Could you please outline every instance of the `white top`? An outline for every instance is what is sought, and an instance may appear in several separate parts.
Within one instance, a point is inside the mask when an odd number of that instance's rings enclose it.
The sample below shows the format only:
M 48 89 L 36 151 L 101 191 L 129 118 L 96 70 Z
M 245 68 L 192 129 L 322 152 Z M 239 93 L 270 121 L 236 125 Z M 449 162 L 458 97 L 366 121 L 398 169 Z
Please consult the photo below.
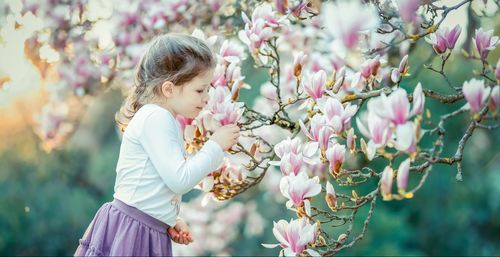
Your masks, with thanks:
M 177 121 L 169 111 L 155 104 L 147 104 L 139 109 L 129 123 L 123 135 L 116 171 L 117 173 L 114 191 L 114 198 L 118 199 L 171 226 L 175 226 L 182 195 L 189 191 L 207 175 L 218 168 L 222 162 L 224 154 L 220 146 L 214 141 L 208 140 L 199 152 L 187 159 L 180 127 Z

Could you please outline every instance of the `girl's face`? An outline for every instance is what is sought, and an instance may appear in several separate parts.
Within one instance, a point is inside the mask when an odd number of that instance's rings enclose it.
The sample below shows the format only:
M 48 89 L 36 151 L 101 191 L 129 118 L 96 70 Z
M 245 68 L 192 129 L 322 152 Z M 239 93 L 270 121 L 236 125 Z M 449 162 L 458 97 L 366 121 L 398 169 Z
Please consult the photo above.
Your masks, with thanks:
M 170 110 L 174 112 L 174 115 L 180 115 L 189 118 L 195 118 L 200 112 L 207 103 L 208 101 L 208 92 L 210 88 L 210 84 L 213 79 L 213 69 L 208 71 L 200 74 L 190 81 L 181 86 L 174 86 L 173 93 L 169 100 L 169 104 Z

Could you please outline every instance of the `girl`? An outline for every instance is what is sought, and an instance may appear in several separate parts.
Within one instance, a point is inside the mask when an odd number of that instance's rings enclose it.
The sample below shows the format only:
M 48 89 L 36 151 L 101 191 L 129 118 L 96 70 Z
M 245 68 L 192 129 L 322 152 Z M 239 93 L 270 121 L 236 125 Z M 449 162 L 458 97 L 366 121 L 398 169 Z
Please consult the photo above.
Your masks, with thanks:
M 180 127 L 175 118 L 177 114 L 194 119 L 207 103 L 210 84 L 213 78 L 214 58 L 209 48 L 200 40 L 191 36 L 179 34 L 166 34 L 155 39 L 142 57 L 136 71 L 136 84 L 134 90 L 117 114 L 117 121 L 124 132 L 116 170 L 117 174 L 114 190 L 114 201 L 105 204 L 100 208 L 84 234 L 74 256 L 172 256 L 171 239 L 177 243 L 188 244 L 193 241 L 188 226 L 178 216 L 182 194 L 188 192 L 208 174 L 217 169 L 223 160 L 223 151 L 230 149 L 237 142 L 239 135 L 239 128 L 235 125 L 227 125 L 216 130 L 200 151 L 188 159 L 185 155 Z

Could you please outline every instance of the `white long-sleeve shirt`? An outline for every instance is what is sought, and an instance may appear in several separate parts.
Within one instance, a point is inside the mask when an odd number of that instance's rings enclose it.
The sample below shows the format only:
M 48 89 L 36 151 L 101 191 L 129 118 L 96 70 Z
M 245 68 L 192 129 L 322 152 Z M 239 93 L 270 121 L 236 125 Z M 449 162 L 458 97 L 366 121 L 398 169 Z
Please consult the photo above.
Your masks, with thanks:
M 189 158 L 186 155 L 181 130 L 177 121 L 169 111 L 155 104 L 147 104 L 139 109 L 129 123 L 123 135 L 116 171 L 117 175 L 114 190 L 114 198 L 118 199 L 171 226 L 175 226 L 182 195 L 190 190 L 206 176 L 211 172 L 217 169 L 222 162 L 224 153 L 219 145 L 214 141 L 208 140 L 199 152 Z

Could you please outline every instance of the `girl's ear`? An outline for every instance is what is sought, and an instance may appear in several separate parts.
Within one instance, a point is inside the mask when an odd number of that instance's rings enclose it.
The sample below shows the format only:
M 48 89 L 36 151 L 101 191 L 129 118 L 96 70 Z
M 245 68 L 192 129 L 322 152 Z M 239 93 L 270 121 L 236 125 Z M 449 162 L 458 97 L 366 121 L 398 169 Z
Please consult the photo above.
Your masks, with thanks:
M 174 84 L 170 81 L 165 81 L 161 86 L 161 91 L 162 93 L 165 97 L 169 98 L 173 95 L 174 89 Z

